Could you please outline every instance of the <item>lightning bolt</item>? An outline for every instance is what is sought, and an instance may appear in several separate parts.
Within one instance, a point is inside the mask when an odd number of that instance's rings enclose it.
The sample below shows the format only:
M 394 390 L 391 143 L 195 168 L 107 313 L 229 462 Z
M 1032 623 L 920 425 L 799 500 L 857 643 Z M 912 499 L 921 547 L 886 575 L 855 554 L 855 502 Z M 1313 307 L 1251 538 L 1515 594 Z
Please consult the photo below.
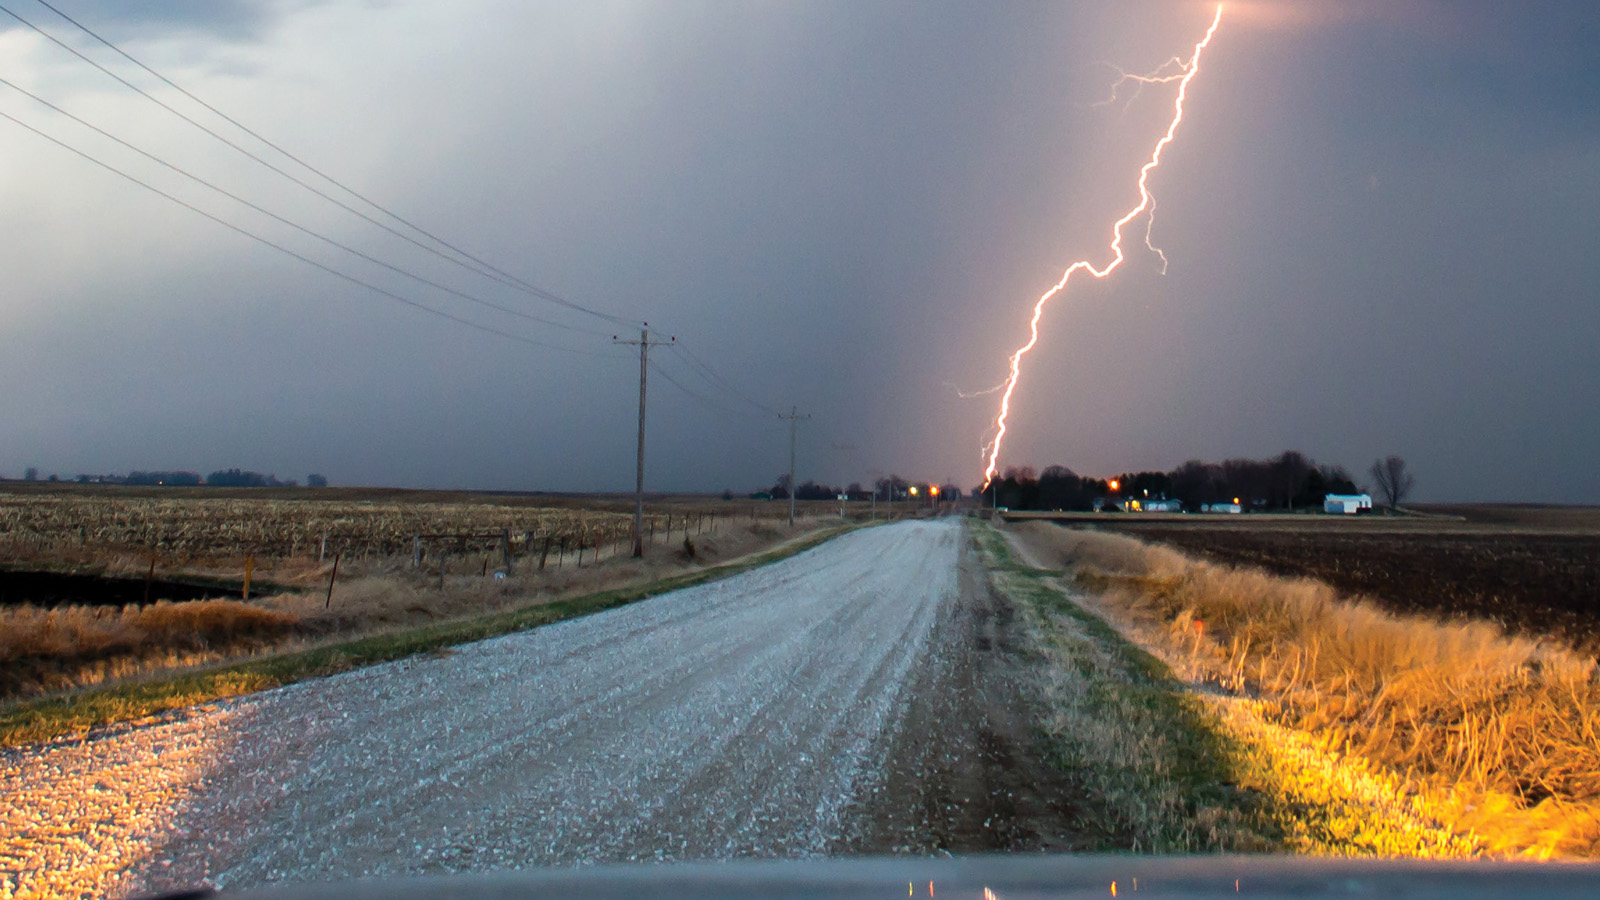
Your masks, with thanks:
M 1089 105 L 1093 108 L 1106 107 L 1115 103 L 1123 86 L 1130 82 L 1135 83 L 1135 91 L 1127 102 L 1131 104 L 1138 96 L 1144 85 L 1170 83 L 1181 80 L 1188 70 L 1185 63 L 1180 57 L 1172 57 L 1148 74 L 1129 73 L 1114 64 L 1104 63 L 1119 76 L 1112 86 L 1108 98 Z M 1168 72 L 1169 68 L 1175 68 L 1177 72 Z
M 971 399 L 986 396 L 1001 392 L 1007 384 L 1003 381 L 991 387 L 973 391 L 965 391 L 958 385 L 953 382 L 945 381 L 944 384 L 954 390 L 960 399 Z
M 1075 273 L 1083 270 L 1096 279 L 1104 279 L 1126 260 L 1122 244 L 1124 228 L 1140 216 L 1153 211 L 1154 199 L 1148 187 L 1149 174 L 1160 165 L 1163 151 L 1173 140 L 1184 115 L 1184 103 L 1189 85 L 1198 73 L 1202 54 L 1209 45 L 1220 23 L 1223 7 L 1219 4 L 1212 22 L 1186 64 L 1179 60 L 1177 72 L 1167 71 L 1173 61 L 1164 64 L 1155 74 L 1144 76 L 1122 73 L 1117 86 L 1129 81 L 1139 84 L 1178 82 L 1178 89 L 1174 104 L 1174 114 L 1165 133 L 1155 146 L 1148 161 L 1141 167 L 1138 180 L 1140 202 L 1113 225 L 1110 247 L 1114 257 L 1103 268 L 1096 268 L 1090 260 L 1079 260 L 1068 267 L 1058 282 L 1043 294 L 1034 305 L 1030 322 L 1030 339 L 1011 355 L 1009 373 L 1001 399 L 994 439 L 987 445 L 988 458 L 984 476 L 984 487 L 988 486 L 994 478 L 1007 429 L 1011 401 L 1019 378 L 1022 358 L 1038 344 L 1040 319 L 1047 303 L 1064 290 Z M 1161 256 L 1164 273 L 1166 258 L 1151 244 L 1148 225 L 1145 236 L 1145 245 Z

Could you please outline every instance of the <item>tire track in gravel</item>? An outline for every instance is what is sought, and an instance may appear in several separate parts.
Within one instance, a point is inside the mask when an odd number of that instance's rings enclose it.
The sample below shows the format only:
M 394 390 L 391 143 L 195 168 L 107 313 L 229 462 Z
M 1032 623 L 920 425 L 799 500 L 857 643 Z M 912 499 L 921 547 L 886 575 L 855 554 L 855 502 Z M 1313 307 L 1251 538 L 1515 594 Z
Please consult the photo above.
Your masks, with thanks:
M 814 856 L 838 850 L 847 817 L 880 788 L 909 685 L 960 591 L 956 566 L 964 533 L 957 522 L 907 522 L 854 532 L 771 566 L 588 617 L 216 704 L 135 727 L 0 755 L 0 892 L 19 896 L 134 892 L 208 884 L 238 887 L 272 882 L 636 860 Z

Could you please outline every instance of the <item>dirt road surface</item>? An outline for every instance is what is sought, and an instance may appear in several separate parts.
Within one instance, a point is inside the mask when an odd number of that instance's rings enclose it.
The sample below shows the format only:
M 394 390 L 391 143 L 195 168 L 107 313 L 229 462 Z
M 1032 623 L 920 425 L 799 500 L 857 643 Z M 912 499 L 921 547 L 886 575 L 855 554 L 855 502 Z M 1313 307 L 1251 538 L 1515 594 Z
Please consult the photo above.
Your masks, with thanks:
M 201 885 L 240 887 L 275 882 L 609 862 L 1072 847 L 1071 817 L 1048 769 L 1034 762 L 1008 615 L 988 592 L 958 522 L 906 522 L 854 532 L 791 559 L 731 578 L 569 622 L 233 700 L 90 737 L 0 754 L 0 896 L 123 894 Z

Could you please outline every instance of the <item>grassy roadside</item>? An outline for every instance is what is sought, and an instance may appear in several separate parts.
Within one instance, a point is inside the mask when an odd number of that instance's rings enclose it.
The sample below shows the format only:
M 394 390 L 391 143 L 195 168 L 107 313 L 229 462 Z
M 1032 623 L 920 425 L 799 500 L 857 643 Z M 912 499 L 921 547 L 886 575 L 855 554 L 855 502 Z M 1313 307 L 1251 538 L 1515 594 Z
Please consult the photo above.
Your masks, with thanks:
M 1009 598 L 1023 614 L 1043 659 L 1042 684 L 1048 720 L 1043 724 L 1055 757 L 1053 763 L 1079 780 L 1110 840 L 1100 849 L 1158 853 L 1281 849 L 1284 841 L 1263 796 L 1240 786 L 1239 749 L 1211 722 L 1203 705 L 1189 695 L 1162 662 L 1121 637 L 1115 630 L 1071 600 L 1055 581 L 1062 573 L 1021 564 L 999 531 L 984 522 L 973 527 L 994 587 Z
M 1278 577 L 1254 568 L 1217 566 L 1165 548 L 1115 534 L 1029 524 L 1008 535 L 1034 554 L 1069 568 L 1091 607 L 1202 689 L 1229 716 L 1246 715 L 1246 732 L 1283 735 L 1300 743 L 1325 770 L 1359 774 L 1376 791 L 1355 794 L 1375 801 L 1362 827 L 1348 829 L 1376 853 L 1412 856 L 1473 855 L 1595 857 L 1600 854 L 1600 666 L 1556 641 L 1509 636 L 1491 623 L 1392 614 L 1312 579 Z M 1279 767 L 1288 790 L 1320 776 L 1301 766 Z M 1282 742 L 1260 741 L 1269 752 Z
M 20 703 L 0 709 L 0 747 L 11 747 L 85 733 L 94 727 L 142 718 L 157 713 L 262 690 L 540 626 L 613 608 L 671 591 L 725 578 L 795 555 L 860 526 L 848 525 L 811 533 L 772 549 L 693 572 L 555 602 L 534 604 L 499 613 L 386 633 L 174 676 L 87 690 L 79 693 Z
M 1042 659 L 1041 681 L 1048 718 L 1043 727 L 1056 753 L 1055 763 L 1079 780 L 1114 841 L 1099 849 L 1144 852 L 1290 851 L 1315 854 L 1437 857 L 1471 855 L 1473 846 L 1416 813 L 1403 793 L 1374 773 L 1333 754 L 1304 735 L 1267 723 L 1249 703 L 1197 693 L 1160 660 L 1074 598 L 1061 579 L 1072 572 L 1034 568 L 1019 561 L 1002 533 L 986 523 L 974 529 L 996 588 L 1011 598 L 1027 617 Z

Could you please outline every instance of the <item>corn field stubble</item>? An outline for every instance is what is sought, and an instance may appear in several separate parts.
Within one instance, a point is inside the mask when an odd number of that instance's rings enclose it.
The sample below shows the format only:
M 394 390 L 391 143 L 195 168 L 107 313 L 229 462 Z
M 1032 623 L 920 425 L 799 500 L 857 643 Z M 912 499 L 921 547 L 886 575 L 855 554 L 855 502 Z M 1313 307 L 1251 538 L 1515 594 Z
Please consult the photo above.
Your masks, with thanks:
M 1109 617 L 1168 660 L 1187 682 L 1254 705 L 1259 723 L 1361 768 L 1422 817 L 1444 823 L 1462 844 L 1497 855 L 1594 857 L 1600 850 L 1600 682 L 1593 659 L 1553 641 L 1509 636 L 1490 622 L 1440 622 L 1426 617 L 1394 614 L 1340 594 L 1322 582 L 1206 563 L 1123 536 L 1031 523 L 1013 532 L 1041 556 L 1070 571 L 1074 583 L 1094 595 Z M 1403 852 L 1405 840 L 1388 852 Z
M 437 588 L 437 574 L 367 576 L 338 586 L 332 608 L 325 609 L 322 591 L 274 596 L 248 605 L 229 600 L 150 605 L 136 612 L 108 615 L 89 609 L 14 612 L 16 622 L 36 626 L 31 636 L 9 628 L 0 629 L 8 638 L 0 649 L 55 647 L 68 657 L 0 658 L 9 673 L 25 664 L 32 672 L 71 671 L 77 679 L 71 688 L 45 696 L 15 698 L 0 708 L 0 747 L 85 733 L 88 729 L 525 629 L 633 602 L 653 595 L 734 574 L 807 549 L 843 531 L 836 520 L 798 521 L 795 532 L 766 522 L 731 526 L 714 537 L 702 535 L 692 559 L 684 547 L 578 568 L 547 569 L 542 578 L 496 580 L 473 576 L 447 576 L 444 591 Z M 182 650 L 197 640 L 194 628 L 174 628 L 174 623 L 225 622 L 230 615 L 258 633 L 269 623 L 273 640 L 241 641 L 237 632 L 201 649 Z M 154 634 L 179 640 L 87 661 L 73 654 L 115 647 Z M 166 630 L 147 628 L 159 622 Z
M 760 504 L 669 503 L 646 514 L 647 563 L 629 558 L 632 517 L 617 511 L 615 501 L 595 497 L 587 509 L 570 497 L 557 507 L 531 505 L 530 499 L 394 491 L 336 491 L 333 496 L 215 496 L 207 489 L 140 492 L 135 489 L 63 486 L 49 490 L 0 490 L 0 559 L 7 568 L 84 575 L 122 577 L 124 586 L 155 577 L 156 590 L 145 581 L 145 605 L 115 606 L 105 602 L 44 608 L 0 602 L 0 703 L 294 649 L 335 639 L 491 612 L 511 606 L 608 588 L 679 571 L 675 564 L 701 565 L 756 550 L 787 535 Z M 214 584 L 208 595 L 243 597 L 246 583 L 254 586 L 246 601 L 163 602 L 162 583 Z M 503 583 L 485 578 L 509 558 L 516 564 Z M 327 590 L 337 567 L 337 602 L 328 603 Z

